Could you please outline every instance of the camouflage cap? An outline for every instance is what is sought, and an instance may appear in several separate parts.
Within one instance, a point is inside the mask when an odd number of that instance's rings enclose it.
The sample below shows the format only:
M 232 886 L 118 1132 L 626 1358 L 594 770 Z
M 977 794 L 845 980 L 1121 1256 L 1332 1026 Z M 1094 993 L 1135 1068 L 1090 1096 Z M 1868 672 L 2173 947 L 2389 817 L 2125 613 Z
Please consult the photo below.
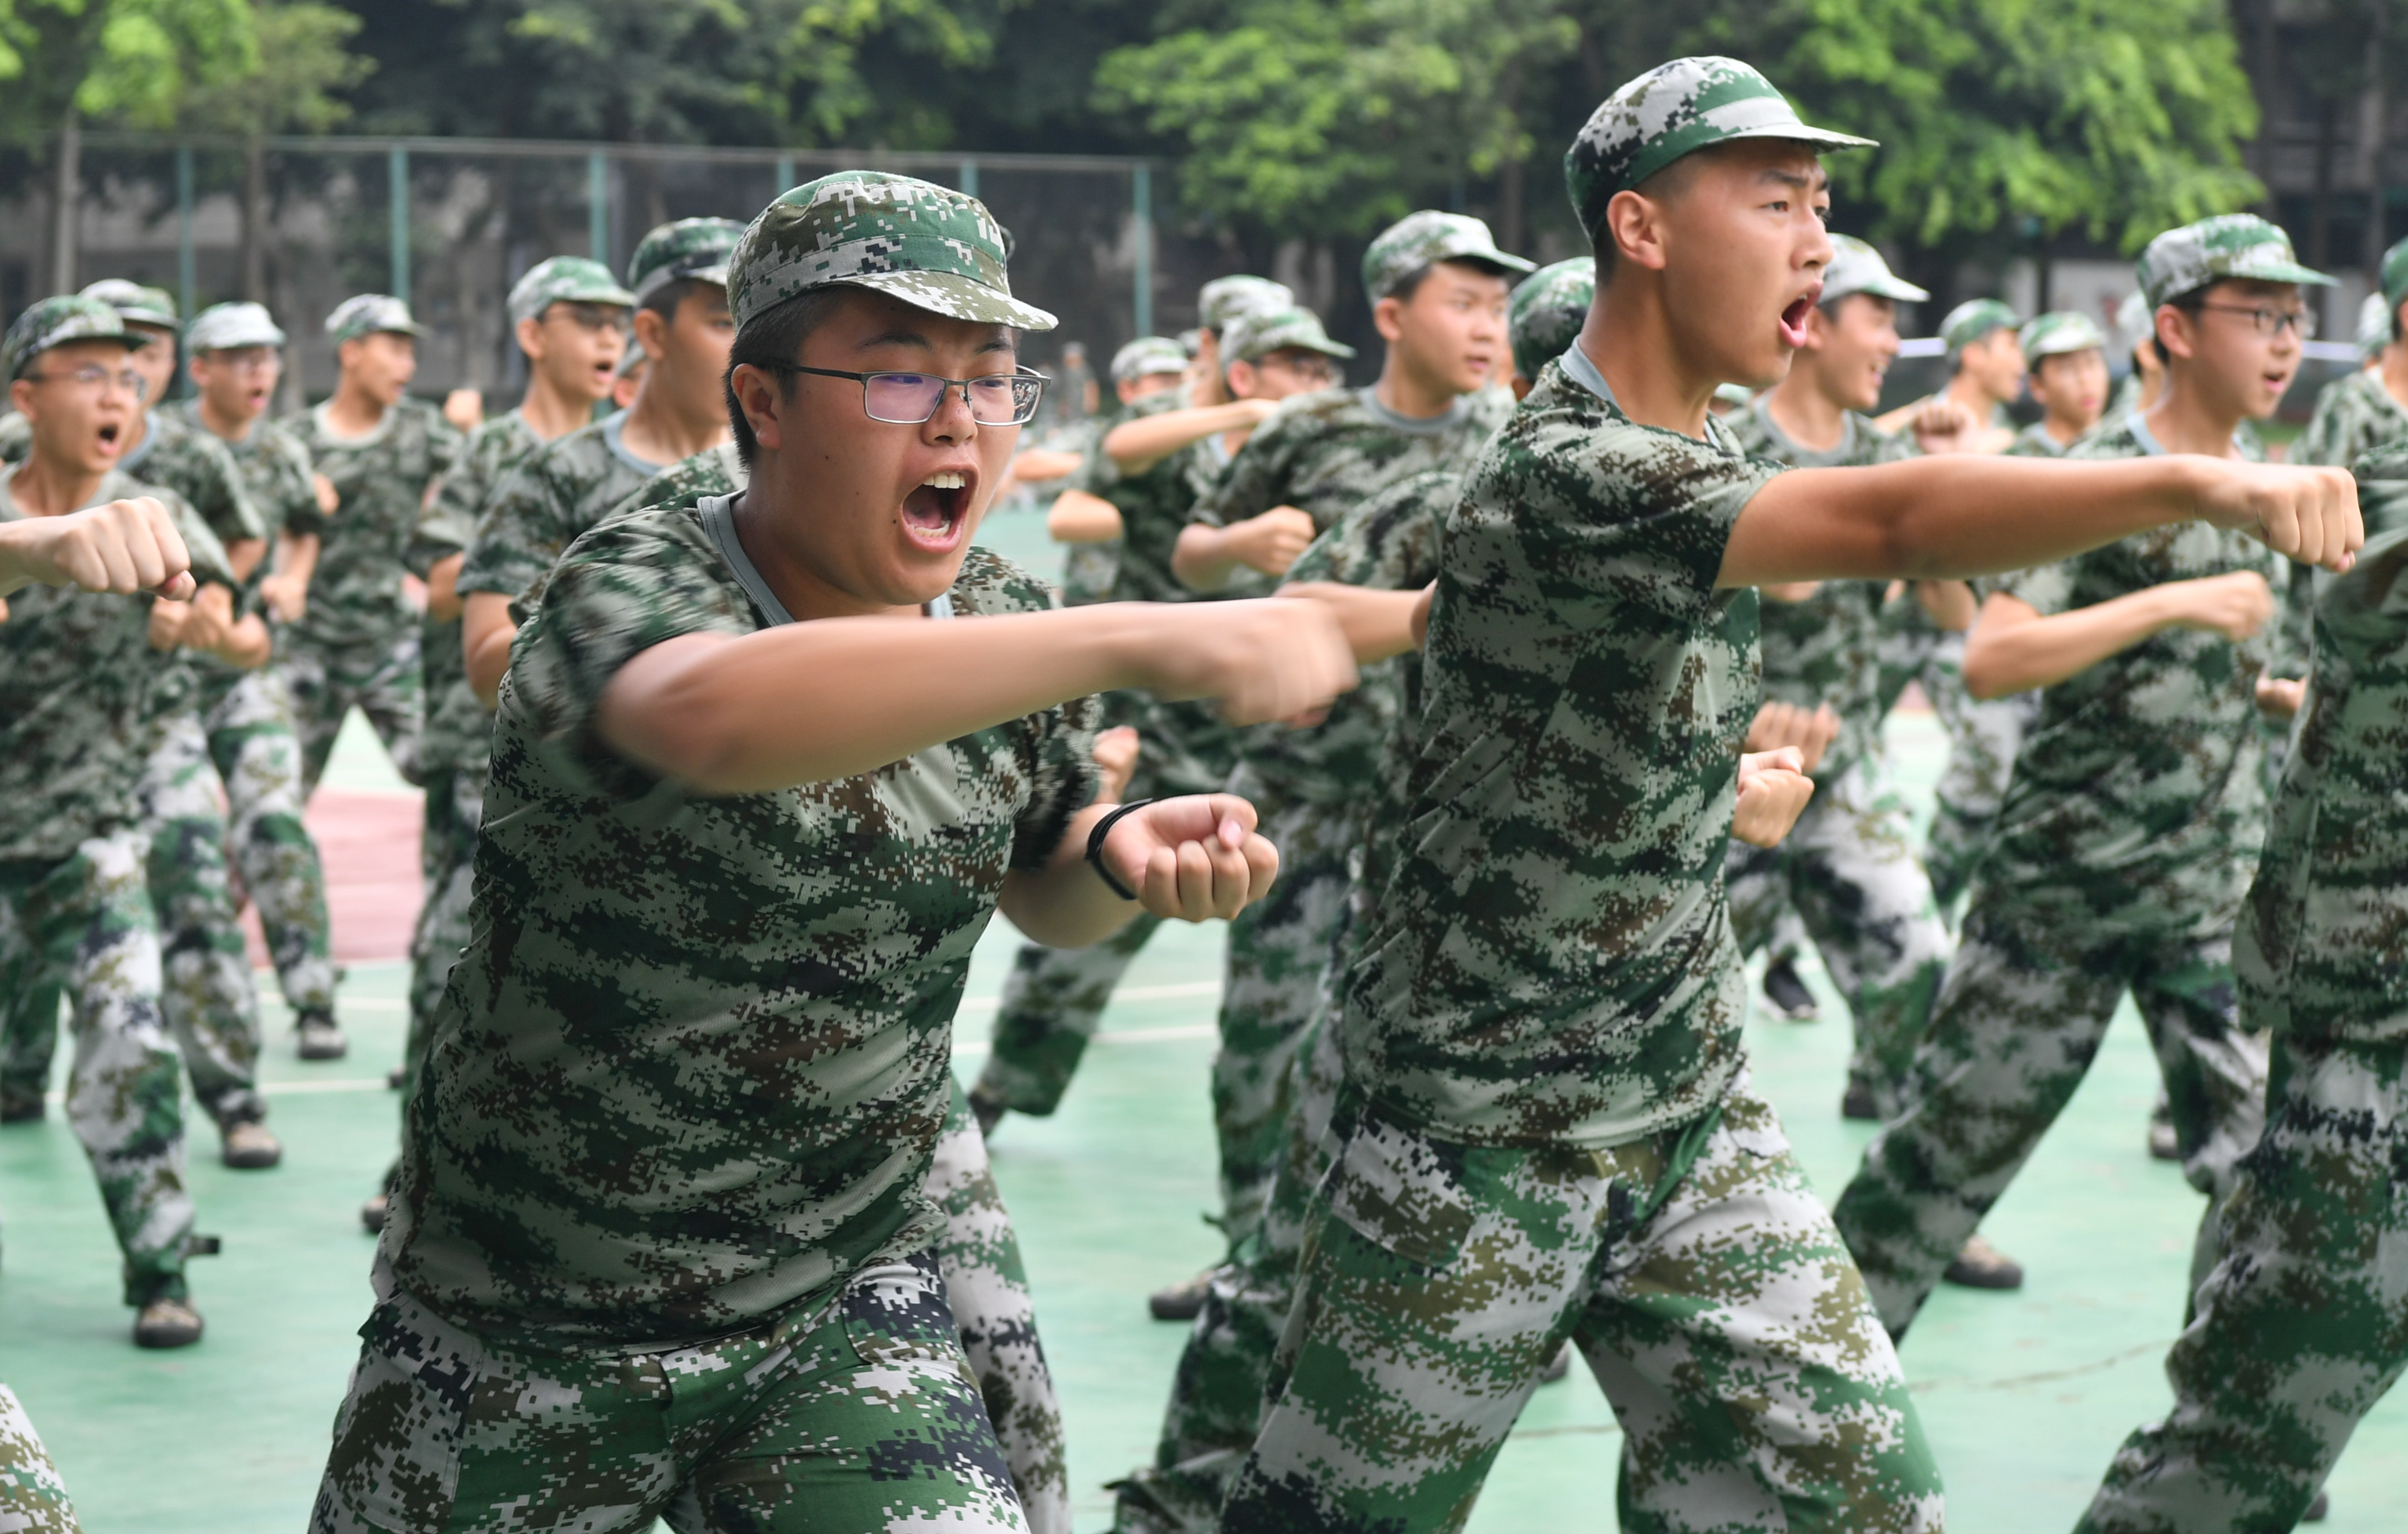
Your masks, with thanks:
M 1684 155 L 1717 143 L 1754 138 L 1785 139 L 1820 150 L 1875 147 L 1875 141 L 1805 125 L 1784 96 L 1757 70 L 1741 61 L 1716 56 L 1683 58 L 1652 69 L 1621 86 L 1597 108 L 1565 154 L 1565 172 L 1571 203 L 1583 229 L 1593 241 L 1608 202 Z
M 2158 235 L 2144 249 L 2135 267 L 2140 287 L 2152 309 L 2217 280 L 2253 280 L 2285 283 L 2332 285 L 2335 280 L 2297 262 L 2288 234 L 2272 222 L 2252 213 L 2214 216 Z
M 639 304 L 670 281 L 688 280 L 726 286 L 732 255 L 745 226 L 724 218 L 687 218 L 658 225 L 641 238 L 628 263 L 626 284 Z
M 2384 254 L 2379 269 L 2379 290 L 2387 306 L 2394 310 L 2404 300 L 2408 300 L 2408 238 L 2390 247 Z
M 1918 303 L 1929 300 L 1929 292 L 1895 276 L 1878 250 L 1861 238 L 1835 233 L 1829 237 L 1835 254 L 1825 269 L 1819 303 L 1828 305 L 1851 294 L 1861 294 L 1899 302 Z
M 425 328 L 415 322 L 406 302 L 389 294 L 365 294 L 344 300 L 326 320 L 323 327 L 337 346 L 375 332 L 416 336 L 425 335 Z
M 1939 334 L 1948 354 L 1952 359 L 1967 347 L 2001 329 L 2016 330 L 2022 323 L 2012 308 L 1997 298 L 1985 297 L 1969 300 L 1952 308 L 1941 322 Z
M 181 324 L 176 299 L 164 289 L 122 279 L 106 279 L 87 285 L 79 295 L 99 300 L 113 307 L 126 323 L 153 325 L 173 330 Z
M 1509 300 L 1508 329 L 1515 373 L 1524 380 L 1535 380 L 1547 362 L 1565 353 L 1583 326 L 1596 291 L 1596 258 L 1585 256 L 1560 261 L 1543 268 L 1515 288 Z
M 74 341 L 93 340 L 112 341 L 130 349 L 147 344 L 149 338 L 128 332 L 116 308 L 103 301 L 79 295 L 59 295 L 42 299 L 19 315 L 0 342 L 0 368 L 10 382 L 22 377 L 33 359 L 52 348 Z
M 1223 336 L 1220 357 L 1224 366 L 1234 361 L 1254 362 L 1283 350 L 1302 349 L 1334 358 L 1351 358 L 1356 355 L 1354 349 L 1328 338 L 1318 316 L 1307 308 L 1293 306 L 1282 309 L 1247 311 L 1232 320 Z
M 2104 351 L 2107 340 L 2097 323 L 2081 311 L 2051 311 L 2036 317 L 2021 327 L 2017 338 L 2028 368 L 2043 357 L 2071 354 L 2091 350 Z
M 1191 359 L 1200 355 L 1205 333 L 1200 327 L 1181 331 L 1176 339 Z
M 2371 361 L 2397 338 L 2395 330 L 2397 308 L 2383 292 L 2369 293 L 2362 301 L 2354 336 L 2355 342 L 2361 354 Z
M 1406 216 L 1373 238 L 1362 258 L 1361 274 L 1365 293 L 1373 303 L 1390 294 L 1402 280 L 1440 261 L 1461 261 L 1493 269 L 1498 275 L 1526 274 L 1536 269 L 1533 262 L 1498 251 L 1486 222 L 1471 216 L 1424 209 Z
M 506 304 L 512 322 L 539 318 L 553 302 L 585 303 L 631 308 L 638 302 L 636 295 L 621 286 L 601 263 L 583 257 L 555 256 L 534 265 L 510 289 Z
M 1235 275 L 1215 279 L 1203 285 L 1198 294 L 1198 320 L 1200 327 L 1218 335 L 1229 323 L 1242 313 L 1255 309 L 1281 309 L 1296 305 L 1294 293 L 1285 285 L 1270 280 L 1248 275 Z
M 280 349 L 288 338 L 264 306 L 253 302 L 226 302 L 206 308 L 186 327 L 184 337 L 187 350 L 197 352 L 263 346 Z
M 1176 339 L 1160 337 L 1143 337 L 1125 344 L 1114 353 L 1108 370 L 1114 383 L 1131 382 L 1149 376 L 1183 373 L 1189 360 L 1185 351 Z
M 869 289 L 934 313 L 964 321 L 1046 332 L 1057 323 L 1053 315 L 1011 297 L 1001 230 L 983 204 L 966 194 L 915 178 L 857 169 L 836 173 L 785 192 L 747 227 L 729 263 L 730 305 L 739 328 L 778 303 L 817 288 L 840 284 Z
M 2116 329 L 2128 354 L 2137 351 L 2154 337 L 2154 310 L 2144 294 L 2137 290 L 2130 294 L 2119 304 L 2115 320 Z

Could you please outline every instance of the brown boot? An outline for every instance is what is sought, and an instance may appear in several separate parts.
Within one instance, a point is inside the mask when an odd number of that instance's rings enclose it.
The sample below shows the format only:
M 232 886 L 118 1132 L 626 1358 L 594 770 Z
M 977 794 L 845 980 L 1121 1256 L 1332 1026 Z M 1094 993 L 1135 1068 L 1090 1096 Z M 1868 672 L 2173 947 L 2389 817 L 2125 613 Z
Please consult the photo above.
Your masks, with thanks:
M 262 1169 L 273 1168 L 281 1161 L 282 1148 L 277 1138 L 257 1121 L 246 1121 L 225 1126 L 222 1131 L 222 1163 L 233 1169 Z
M 171 1349 L 193 1345 L 201 1340 L 206 1326 L 202 1317 L 185 1299 L 160 1297 L 139 1308 L 132 1337 L 136 1346 L 147 1349 Z

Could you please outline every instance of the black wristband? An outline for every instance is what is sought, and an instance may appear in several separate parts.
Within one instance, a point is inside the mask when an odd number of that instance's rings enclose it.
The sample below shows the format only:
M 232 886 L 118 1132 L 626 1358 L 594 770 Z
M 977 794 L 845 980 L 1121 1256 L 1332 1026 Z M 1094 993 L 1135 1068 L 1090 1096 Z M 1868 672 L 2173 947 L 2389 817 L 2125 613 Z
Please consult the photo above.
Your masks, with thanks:
M 1122 818 L 1154 802 L 1152 798 L 1142 798 L 1119 804 L 1098 821 L 1090 832 L 1084 857 L 1109 889 L 1122 900 L 1134 900 L 1138 896 L 1120 882 L 1102 862 L 1101 852 L 1110 831 Z

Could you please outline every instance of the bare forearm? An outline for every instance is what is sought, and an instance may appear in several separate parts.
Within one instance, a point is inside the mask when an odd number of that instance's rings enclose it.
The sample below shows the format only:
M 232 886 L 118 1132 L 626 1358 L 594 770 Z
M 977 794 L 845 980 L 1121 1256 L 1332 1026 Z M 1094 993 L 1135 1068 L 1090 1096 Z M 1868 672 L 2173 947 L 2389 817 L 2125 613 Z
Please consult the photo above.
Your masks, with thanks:
M 1113 428 L 1104 438 L 1100 448 L 1122 475 L 1136 475 L 1195 441 L 1225 432 L 1245 430 L 1259 423 L 1265 412 L 1260 403 L 1239 401 L 1226 405 L 1169 411 L 1127 421 Z
M 1967 691 L 1977 699 L 1992 699 L 2057 683 L 2155 635 L 2172 622 L 2172 612 L 2161 591 L 2154 588 L 2060 614 L 2004 624 L 1985 621 L 1975 626 L 1968 641 L 1962 668 Z
M 1945 633 L 1963 633 L 1971 627 L 1978 614 L 1978 604 L 1969 584 L 1961 581 L 1917 581 L 1913 589 L 1916 600 L 1934 625 Z
M 255 614 L 246 616 L 229 628 L 222 640 L 211 648 L 211 652 L 231 666 L 243 670 L 256 669 L 269 659 L 273 651 L 272 638 L 264 621 Z
M 227 543 L 225 549 L 229 571 L 238 581 L 246 582 L 266 553 L 266 541 L 263 538 L 242 538 Z
M 465 553 L 455 553 L 435 563 L 430 569 L 427 581 L 428 596 L 427 617 L 436 623 L 447 623 L 459 619 L 463 610 L 463 602 L 456 587 L 465 558 Z
M 510 647 L 517 630 L 509 614 L 509 598 L 497 593 L 473 592 L 466 595 L 463 606 L 464 670 L 473 692 L 489 710 L 496 706 L 499 683 L 507 670 Z
M 319 559 L 322 546 L 320 534 L 293 534 L 288 532 L 280 536 L 278 543 L 277 572 L 305 585 L 310 581 Z
M 1182 529 L 1174 546 L 1171 566 L 1174 576 L 1186 588 L 1200 592 L 1216 592 L 1226 588 L 1230 578 L 1241 562 L 1229 549 L 1226 530 L 1201 523 L 1191 523 Z
M 1120 538 L 1124 533 L 1124 523 L 1118 509 L 1107 500 L 1079 490 L 1065 490 L 1048 511 L 1047 527 L 1051 540 L 1066 543 L 1099 543 Z
M 1109 938 L 1140 911 L 1139 904 L 1114 895 L 1085 861 L 1084 851 L 1093 826 L 1113 806 L 1098 802 L 1074 818 L 1051 859 L 1041 869 L 1016 870 L 1007 875 L 998 905 L 1002 911 L 1024 935 L 1039 943 L 1057 948 L 1082 948 Z
M 1758 490 L 1732 531 L 1718 581 L 1721 587 L 1835 579 L 1957 579 L 2047 563 L 2196 514 L 2206 461 L 2172 456 L 2091 462 L 1948 455 L 1854 469 L 1801 469 L 1784 474 Z
M 1282 597 L 1320 601 L 1337 620 L 1358 665 L 1367 665 L 1411 652 L 1418 647 L 1412 630 L 1413 611 L 1423 594 L 1418 590 L 1378 590 L 1323 581 L 1286 584 L 1276 594 Z

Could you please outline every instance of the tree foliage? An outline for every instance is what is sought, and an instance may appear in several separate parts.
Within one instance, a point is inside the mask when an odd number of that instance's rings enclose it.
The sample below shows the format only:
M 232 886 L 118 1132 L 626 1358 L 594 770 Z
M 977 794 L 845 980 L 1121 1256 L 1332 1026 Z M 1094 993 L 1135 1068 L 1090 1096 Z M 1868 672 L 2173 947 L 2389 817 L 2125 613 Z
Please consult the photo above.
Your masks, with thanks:
M 171 123 L 189 92 L 254 69 L 259 59 L 251 7 L 245 0 L 0 0 L 0 129 L 16 137 L 55 129 L 71 108 L 88 119 L 156 128 Z
M 348 95 L 374 73 L 376 62 L 351 52 L 348 46 L 362 27 L 359 18 L 347 10 L 308 0 L 265 0 L 252 12 L 257 59 L 251 69 L 201 83 L 186 95 L 179 116 L 182 125 L 201 131 L 252 135 L 328 133 L 344 124 L 352 113 Z

